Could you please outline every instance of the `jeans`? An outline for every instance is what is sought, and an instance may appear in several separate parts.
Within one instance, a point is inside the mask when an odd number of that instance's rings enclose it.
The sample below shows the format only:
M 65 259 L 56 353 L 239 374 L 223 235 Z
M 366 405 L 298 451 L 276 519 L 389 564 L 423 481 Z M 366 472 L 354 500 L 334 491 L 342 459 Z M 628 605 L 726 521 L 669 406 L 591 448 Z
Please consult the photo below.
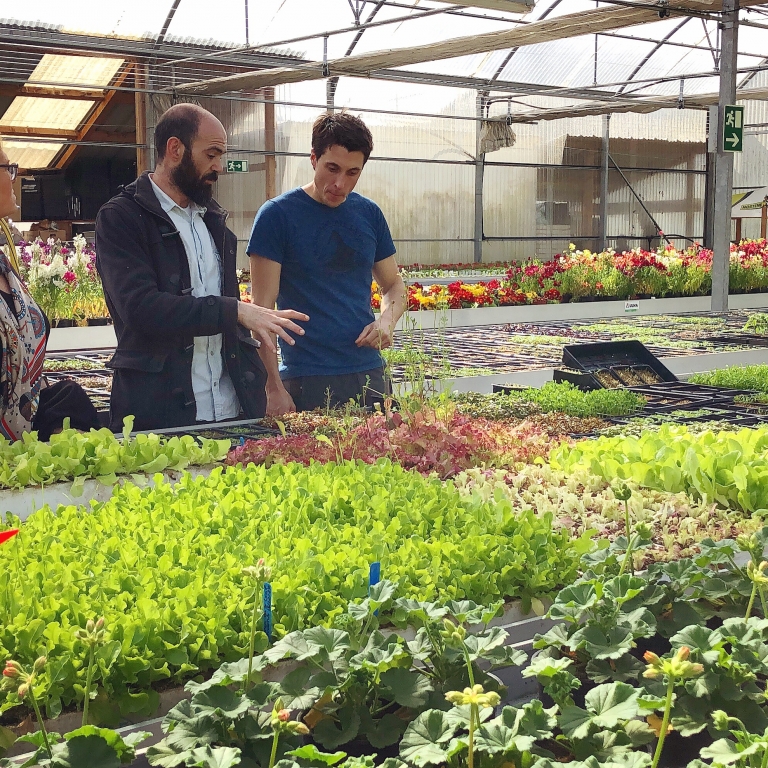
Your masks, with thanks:
M 357 373 L 334 375 L 310 376 L 286 379 L 282 382 L 295 403 L 297 411 L 305 411 L 328 407 L 335 407 L 347 404 L 352 399 L 356 405 L 373 409 L 375 403 L 381 403 L 391 392 L 389 379 L 385 375 L 383 366 L 374 369 Z

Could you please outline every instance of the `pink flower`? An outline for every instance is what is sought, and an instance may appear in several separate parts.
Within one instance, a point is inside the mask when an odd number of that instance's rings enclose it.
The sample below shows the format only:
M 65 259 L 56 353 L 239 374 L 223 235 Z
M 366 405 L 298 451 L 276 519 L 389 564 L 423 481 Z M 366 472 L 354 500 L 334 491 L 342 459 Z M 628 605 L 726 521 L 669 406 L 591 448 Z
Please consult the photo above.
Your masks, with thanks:
M 75 273 L 71 271 L 67 271 L 63 276 L 63 279 L 66 283 L 71 284 L 77 281 L 77 277 Z

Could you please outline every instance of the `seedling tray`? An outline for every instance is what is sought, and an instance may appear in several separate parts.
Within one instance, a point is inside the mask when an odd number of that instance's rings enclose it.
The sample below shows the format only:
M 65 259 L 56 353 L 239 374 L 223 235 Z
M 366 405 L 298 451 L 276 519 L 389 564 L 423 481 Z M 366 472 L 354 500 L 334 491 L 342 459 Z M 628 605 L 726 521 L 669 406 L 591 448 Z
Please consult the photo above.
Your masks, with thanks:
M 759 334 L 739 333 L 733 333 L 734 334 L 712 336 L 708 337 L 702 337 L 702 341 L 712 343 L 764 347 L 768 346 L 768 336 Z
M 553 380 L 559 383 L 568 382 L 574 385 L 582 391 L 591 391 L 603 388 L 602 384 L 598 380 L 594 374 L 582 372 L 556 369 L 553 374 Z
M 562 361 L 565 366 L 591 373 L 601 370 L 616 371 L 631 369 L 641 370 L 648 376 L 648 369 L 656 375 L 658 382 L 678 382 L 677 377 L 665 366 L 639 341 L 631 340 L 629 341 L 601 342 L 590 344 L 569 345 L 564 347 Z M 620 375 L 612 374 L 621 381 Z
M 178 436 L 189 435 L 197 439 L 203 438 L 212 439 L 229 439 L 233 446 L 242 444 L 248 440 L 254 440 L 279 435 L 278 431 L 265 427 L 260 419 L 224 422 L 176 428 L 167 430 L 152 430 L 153 433 L 168 436 Z

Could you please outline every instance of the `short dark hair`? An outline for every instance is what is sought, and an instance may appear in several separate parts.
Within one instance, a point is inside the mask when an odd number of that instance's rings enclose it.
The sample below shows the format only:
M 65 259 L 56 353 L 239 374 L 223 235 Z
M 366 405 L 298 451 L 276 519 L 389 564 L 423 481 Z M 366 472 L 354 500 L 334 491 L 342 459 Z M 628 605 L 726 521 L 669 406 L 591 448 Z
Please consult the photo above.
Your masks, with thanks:
M 167 110 L 160 118 L 155 128 L 155 143 L 158 159 L 162 160 L 165 155 L 168 140 L 172 137 L 178 138 L 187 149 L 191 149 L 192 143 L 196 137 L 201 119 L 202 111 L 194 105 L 184 104 L 178 104 Z
M 312 134 L 312 148 L 318 160 L 331 146 L 338 145 L 350 152 L 361 151 L 364 156 L 364 164 L 369 158 L 373 149 L 373 139 L 371 133 L 365 124 L 360 118 L 345 112 L 327 112 L 318 117 L 313 125 Z

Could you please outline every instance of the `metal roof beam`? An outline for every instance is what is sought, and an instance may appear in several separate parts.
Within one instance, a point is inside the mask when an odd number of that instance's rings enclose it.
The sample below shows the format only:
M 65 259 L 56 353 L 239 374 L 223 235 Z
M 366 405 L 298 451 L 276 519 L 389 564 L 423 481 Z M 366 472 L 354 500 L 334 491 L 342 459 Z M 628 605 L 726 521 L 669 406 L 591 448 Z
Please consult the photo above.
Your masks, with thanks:
M 638 99 L 631 103 L 615 104 L 603 102 L 559 108 L 533 110 L 526 112 L 512 113 L 511 118 L 512 122 L 530 123 L 532 122 L 630 112 L 637 113 L 648 113 L 664 109 L 673 109 L 678 107 L 678 96 L 658 97 L 652 99 Z M 718 103 L 719 93 L 709 93 L 685 97 L 685 109 L 706 109 L 710 106 Z M 762 101 L 768 99 L 768 87 L 737 91 L 736 101 L 758 100 Z
M 657 4 L 645 2 L 629 7 L 598 8 L 593 10 L 530 23 L 513 29 L 470 36 L 415 47 L 387 50 L 324 62 L 312 62 L 302 66 L 238 74 L 184 84 L 175 88 L 176 92 L 200 95 L 210 95 L 246 89 L 255 89 L 282 84 L 322 79 L 330 74 L 369 77 L 372 70 L 418 64 L 478 53 L 487 52 L 575 37 L 582 35 L 658 21 L 660 8 Z M 673 15 L 686 15 L 690 12 L 717 11 L 721 6 L 714 0 L 676 0 L 676 7 L 664 8 L 664 12 Z M 743 0 L 744 5 L 756 5 L 763 0 Z

